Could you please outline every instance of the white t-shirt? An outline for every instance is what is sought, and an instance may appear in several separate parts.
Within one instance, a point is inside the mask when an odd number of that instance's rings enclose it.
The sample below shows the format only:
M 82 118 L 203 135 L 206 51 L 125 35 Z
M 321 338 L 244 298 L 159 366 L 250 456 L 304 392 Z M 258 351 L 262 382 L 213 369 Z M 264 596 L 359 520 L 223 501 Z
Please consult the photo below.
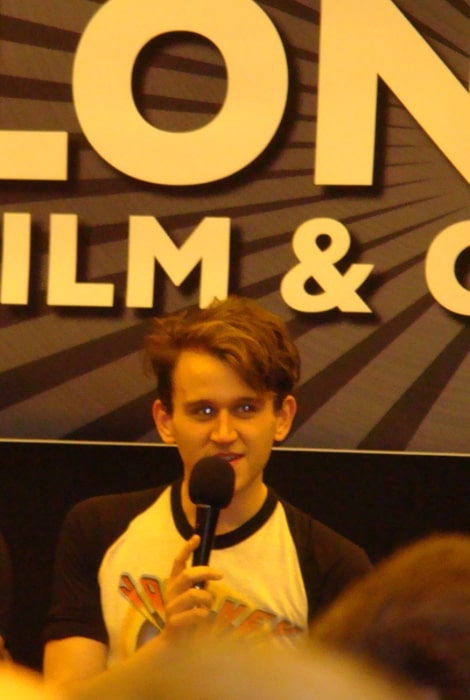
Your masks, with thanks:
M 306 633 L 308 625 L 308 602 L 295 547 L 282 504 L 277 502 L 269 518 L 243 540 L 226 547 L 217 546 L 211 551 L 210 564 L 225 574 L 223 579 L 209 584 L 214 597 L 210 622 L 210 630 L 244 636 L 268 634 L 288 643 Z M 124 533 L 107 551 L 99 571 L 102 610 L 109 637 L 110 664 L 129 655 L 143 643 L 160 632 L 164 626 L 165 618 L 162 600 L 166 583 L 175 555 L 183 547 L 184 539 L 175 525 L 171 505 L 171 491 L 168 487 L 152 506 L 135 518 Z

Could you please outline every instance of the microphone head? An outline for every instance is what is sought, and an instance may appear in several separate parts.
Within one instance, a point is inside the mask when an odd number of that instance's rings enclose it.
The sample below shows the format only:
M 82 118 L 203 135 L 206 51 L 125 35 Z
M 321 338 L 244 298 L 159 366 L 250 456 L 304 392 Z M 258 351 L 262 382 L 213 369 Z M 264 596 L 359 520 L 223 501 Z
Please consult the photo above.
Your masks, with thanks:
M 226 508 L 231 501 L 234 493 L 235 475 L 234 470 L 228 461 L 216 456 L 201 458 L 194 466 L 190 475 L 189 484 L 189 495 L 192 502 L 197 505 L 205 505 L 220 509 Z

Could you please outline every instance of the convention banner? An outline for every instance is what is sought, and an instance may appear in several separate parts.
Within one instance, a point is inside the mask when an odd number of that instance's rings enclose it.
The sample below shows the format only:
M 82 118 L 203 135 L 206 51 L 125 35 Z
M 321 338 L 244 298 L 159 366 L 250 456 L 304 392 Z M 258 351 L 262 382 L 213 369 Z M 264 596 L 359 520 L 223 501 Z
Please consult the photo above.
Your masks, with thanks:
M 470 98 L 469 94 L 470 12 L 466 0 L 148 0 L 0 0 L 0 439 L 158 443 L 150 415 L 155 383 L 142 366 L 142 339 L 150 317 L 236 293 L 250 297 L 285 319 L 303 357 L 298 418 L 286 445 L 292 448 L 470 454 Z

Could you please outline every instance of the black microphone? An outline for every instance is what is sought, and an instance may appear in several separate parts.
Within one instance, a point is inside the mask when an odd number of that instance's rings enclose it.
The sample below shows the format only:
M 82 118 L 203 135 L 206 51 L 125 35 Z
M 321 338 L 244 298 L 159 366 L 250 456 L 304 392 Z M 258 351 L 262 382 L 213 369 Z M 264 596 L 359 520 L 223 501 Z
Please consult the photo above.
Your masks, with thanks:
M 189 484 L 189 497 L 196 506 L 196 523 L 194 533 L 201 537 L 201 542 L 193 554 L 192 566 L 207 565 L 209 560 L 220 510 L 227 507 L 230 503 L 234 494 L 235 473 L 229 462 L 219 457 L 213 456 L 200 459 L 194 466 L 190 475 Z M 194 583 L 195 588 L 204 588 L 205 582 Z

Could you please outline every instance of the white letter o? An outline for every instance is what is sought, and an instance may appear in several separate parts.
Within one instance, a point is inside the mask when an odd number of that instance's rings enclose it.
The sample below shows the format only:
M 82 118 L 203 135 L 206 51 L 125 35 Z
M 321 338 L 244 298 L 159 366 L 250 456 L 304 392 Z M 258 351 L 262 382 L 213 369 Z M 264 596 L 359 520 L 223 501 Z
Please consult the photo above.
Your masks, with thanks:
M 449 226 L 439 233 L 430 245 L 425 262 L 425 276 L 430 292 L 443 307 L 455 313 L 470 316 L 470 290 L 464 288 L 458 281 L 455 268 L 459 255 L 470 248 L 470 221 L 462 221 Z
M 123 173 L 144 181 L 168 185 L 192 185 L 218 180 L 237 172 L 254 160 L 268 145 L 277 131 L 285 109 L 288 89 L 288 70 L 284 49 L 278 33 L 267 14 L 253 0 L 157 0 L 108 0 L 95 14 L 84 31 L 76 53 L 73 76 L 74 103 L 81 128 L 93 147 L 104 159 Z M 219 113 L 205 126 L 188 132 L 168 132 L 149 124 L 137 110 L 132 93 L 132 73 L 136 58 L 143 47 L 156 36 L 176 31 L 187 31 L 202 35 L 217 46 L 226 64 L 228 78 L 227 95 Z

